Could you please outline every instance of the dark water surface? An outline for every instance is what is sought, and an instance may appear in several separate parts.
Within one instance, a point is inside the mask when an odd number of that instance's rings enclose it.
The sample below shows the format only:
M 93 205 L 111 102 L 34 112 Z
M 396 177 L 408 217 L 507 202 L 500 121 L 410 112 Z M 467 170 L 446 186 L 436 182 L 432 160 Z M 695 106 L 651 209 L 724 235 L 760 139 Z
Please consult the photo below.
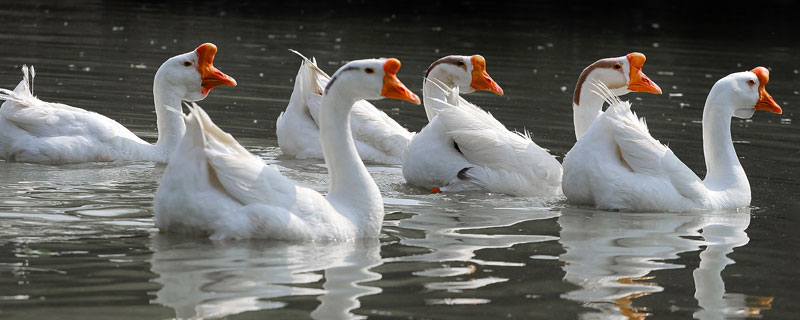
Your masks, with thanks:
M 41 98 L 107 114 L 151 142 L 157 136 L 152 101 L 152 78 L 163 60 L 209 41 L 220 47 L 214 65 L 238 80 L 240 86 L 217 88 L 201 104 L 218 124 L 267 161 L 276 163 L 298 183 L 325 191 L 327 175 L 322 162 L 282 159 L 275 138 L 275 119 L 287 104 L 300 60 L 286 50 L 292 48 L 317 59 L 330 74 L 347 60 L 393 55 L 404 63 L 398 77 L 420 94 L 423 72 L 432 61 L 449 54 L 483 54 L 491 75 L 506 91 L 503 97 L 478 92 L 466 98 L 488 110 L 510 128 L 531 130 L 535 141 L 561 159 L 574 142 L 571 109 L 572 89 L 581 70 L 596 59 L 641 51 L 649 58 L 643 70 L 665 90 L 663 96 L 628 94 L 638 113 L 647 117 L 650 130 L 702 177 L 704 173 L 700 123 L 705 95 L 718 78 L 763 64 L 772 71 L 768 89 L 785 111 L 781 116 L 759 112 L 750 120 L 733 120 L 732 135 L 753 189 L 752 207 L 736 211 L 683 214 L 601 212 L 568 205 L 563 199 L 517 198 L 493 194 L 432 195 L 404 184 L 399 166 L 369 166 L 384 195 L 387 214 L 380 239 L 325 244 L 258 241 L 206 241 L 157 233 L 153 223 L 152 199 L 164 167 L 147 162 L 50 166 L 0 162 L 0 319 L 173 318 L 379 318 L 436 319 L 538 318 L 545 319 L 737 318 L 794 319 L 800 311 L 799 183 L 800 131 L 794 115 L 800 106 L 800 49 L 793 2 L 759 2 L 748 8 L 687 8 L 660 2 L 632 8 L 619 1 L 595 7 L 573 5 L 434 1 L 369 5 L 339 2 L 317 7 L 310 4 L 280 3 L 249 4 L 129 2 L 42 3 L 32 1 L 0 6 L 0 87 L 12 88 L 20 81 L 22 64 L 36 65 L 35 93 Z M 423 108 L 384 99 L 375 104 L 414 132 L 426 124 Z

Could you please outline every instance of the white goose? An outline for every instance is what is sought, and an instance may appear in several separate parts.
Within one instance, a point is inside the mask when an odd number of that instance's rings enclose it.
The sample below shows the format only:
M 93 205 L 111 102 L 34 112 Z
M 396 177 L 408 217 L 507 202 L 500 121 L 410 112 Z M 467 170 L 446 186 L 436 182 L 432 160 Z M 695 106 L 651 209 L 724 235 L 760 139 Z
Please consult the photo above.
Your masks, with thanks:
M 764 88 L 770 78 L 768 70 L 762 66 L 749 71 L 734 73 L 723 78 L 715 83 L 706 100 L 703 116 L 703 144 L 707 170 L 706 178 L 702 180 L 675 156 L 671 150 L 653 138 L 649 133 L 646 124 L 631 112 L 629 102 L 622 102 L 604 87 L 600 93 L 611 105 L 605 113 L 601 115 L 565 157 L 563 190 L 568 199 L 573 202 L 592 205 L 604 209 L 679 211 L 698 209 L 725 209 L 749 206 L 751 198 L 750 188 L 747 177 L 735 153 L 730 131 L 731 117 L 750 118 L 756 110 L 765 110 L 780 114 L 782 110 Z
M 119 123 L 103 115 L 62 104 L 41 101 L 33 95 L 32 88 L 34 69 L 23 67 L 24 78 L 13 91 L 0 88 L 0 99 L 6 100 L 0 109 L 0 156 L 11 161 L 53 164 L 124 160 L 142 160 L 166 162 L 172 149 L 176 146 L 185 131 L 185 127 L 180 115 L 167 111 L 166 106 L 179 107 L 182 100 L 195 101 L 204 99 L 212 88 L 221 85 L 236 86 L 236 81 L 213 66 L 213 60 L 217 50 L 215 45 L 207 42 L 193 51 L 170 58 L 159 67 L 154 79 L 153 90 L 159 136 L 155 146 L 143 140 Z
M 284 155 L 301 159 L 323 159 L 323 154 L 320 139 L 320 111 L 322 92 L 330 80 L 330 76 L 316 66 L 316 60 L 310 60 L 298 52 L 290 50 L 302 57 L 303 61 L 296 77 L 293 91 L 287 109 L 279 115 L 276 125 L 276 133 L 280 149 Z M 365 100 L 358 100 L 353 107 L 350 116 L 350 122 L 356 148 L 362 160 L 385 164 L 400 164 L 403 153 L 414 134 L 403 127 L 385 113 Z
M 357 100 L 387 97 L 419 103 L 419 98 L 405 87 L 396 77 L 401 62 L 394 58 L 353 61 L 340 68 L 329 81 L 321 100 L 320 119 L 321 146 L 330 177 L 328 194 L 324 196 L 314 190 L 298 186 L 278 171 L 244 149 L 233 137 L 219 129 L 199 107 L 190 108 L 191 114 L 185 117 L 187 132 L 167 166 L 154 200 L 156 225 L 163 231 L 207 236 L 212 239 L 233 238 L 265 238 L 287 240 L 342 240 L 378 236 L 384 214 L 382 198 L 379 190 L 357 153 L 350 126 L 350 111 Z
M 585 134 L 591 125 L 603 112 L 604 99 L 593 92 L 593 86 L 588 84 L 595 82 L 603 83 L 607 87 L 616 95 L 621 96 L 631 92 L 646 92 L 660 95 L 663 91 L 643 73 L 642 69 L 646 59 L 645 54 L 634 52 L 621 57 L 607 58 L 601 59 L 587 66 L 580 75 L 575 88 L 573 98 L 573 123 L 577 141 Z
M 561 194 L 561 182 L 562 168 L 556 159 L 532 141 L 529 134 L 509 131 L 489 113 L 466 101 L 458 95 L 458 88 L 468 88 L 471 92 L 476 81 L 483 81 L 481 88 L 496 88 L 489 90 L 502 95 L 502 91 L 485 72 L 485 59 L 473 55 L 472 59 L 447 57 L 435 62 L 429 70 L 428 79 L 424 85 L 424 101 L 430 123 L 413 138 L 403 163 L 403 175 L 410 184 L 431 188 L 433 192 L 446 191 L 481 190 L 504 193 L 516 196 L 552 196 Z M 582 134 L 594 118 L 602 112 L 603 99 L 586 98 L 588 91 L 582 85 L 584 81 L 591 80 L 602 81 L 615 88 L 619 94 L 637 91 L 660 93 L 660 89 L 641 72 L 645 56 L 636 52 L 622 57 L 602 59 L 587 67 L 580 76 L 574 98 L 575 130 Z M 468 72 L 462 71 L 462 63 L 470 59 L 477 67 Z

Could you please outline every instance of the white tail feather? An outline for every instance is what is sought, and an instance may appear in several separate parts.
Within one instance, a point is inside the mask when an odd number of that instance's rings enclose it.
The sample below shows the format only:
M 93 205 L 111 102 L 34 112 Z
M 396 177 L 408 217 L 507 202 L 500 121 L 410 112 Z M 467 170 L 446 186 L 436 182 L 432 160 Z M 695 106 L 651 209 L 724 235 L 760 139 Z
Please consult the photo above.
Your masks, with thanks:
M 0 100 L 9 100 L 21 104 L 22 107 L 26 107 L 34 103 L 34 98 L 32 89 L 33 87 L 33 79 L 35 75 L 35 71 L 33 65 L 29 68 L 27 65 L 23 65 L 22 69 L 23 75 L 23 79 L 14 90 L 0 89 Z
M 309 59 L 297 51 L 292 49 L 287 49 L 290 51 L 296 54 L 302 58 L 311 68 L 325 76 L 326 78 L 330 79 L 330 76 L 317 66 L 315 59 L 315 58 L 312 57 L 313 60 Z

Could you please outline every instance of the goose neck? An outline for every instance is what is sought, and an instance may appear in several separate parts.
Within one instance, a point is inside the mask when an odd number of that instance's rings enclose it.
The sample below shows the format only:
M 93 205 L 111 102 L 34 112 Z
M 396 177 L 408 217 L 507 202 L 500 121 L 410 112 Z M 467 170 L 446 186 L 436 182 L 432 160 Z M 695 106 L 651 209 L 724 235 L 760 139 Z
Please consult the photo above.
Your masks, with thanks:
M 335 90 L 330 90 L 323 95 L 320 119 L 320 133 L 323 155 L 328 168 L 329 179 L 329 192 L 327 197 L 334 207 L 341 206 L 347 209 L 339 211 L 353 213 L 360 216 L 352 218 L 360 224 L 366 221 L 379 226 L 382 222 L 383 204 L 379 189 L 370 175 L 358 154 L 351 132 L 349 112 L 356 100 Z
M 737 187 L 746 187 L 749 191 L 749 186 L 746 175 L 737 156 L 733 145 L 731 133 L 731 114 L 725 114 L 724 109 L 720 107 L 721 102 L 715 101 L 711 95 L 704 109 L 702 124 L 703 124 L 703 147 L 707 171 L 704 182 L 709 188 L 716 189 L 725 189 Z
M 430 99 L 438 99 L 449 102 L 447 93 L 440 88 L 436 80 L 438 80 L 450 89 L 454 88 L 457 86 L 451 77 L 446 76 L 445 74 L 437 69 L 433 69 L 428 76 L 423 82 L 423 101 L 425 110 L 429 123 L 437 113 L 427 102 Z
M 157 82 L 153 89 L 155 110 L 157 119 L 158 139 L 156 143 L 156 147 L 162 150 L 168 151 L 175 147 L 179 143 L 185 132 L 185 124 L 181 116 L 166 108 L 169 107 L 183 112 L 181 95 L 168 87 L 161 85 Z
M 577 140 L 586 133 L 591 125 L 602 113 L 602 109 L 604 102 L 603 98 L 591 91 L 585 86 L 583 86 L 580 92 L 579 99 L 573 102 L 573 120 L 576 138 Z

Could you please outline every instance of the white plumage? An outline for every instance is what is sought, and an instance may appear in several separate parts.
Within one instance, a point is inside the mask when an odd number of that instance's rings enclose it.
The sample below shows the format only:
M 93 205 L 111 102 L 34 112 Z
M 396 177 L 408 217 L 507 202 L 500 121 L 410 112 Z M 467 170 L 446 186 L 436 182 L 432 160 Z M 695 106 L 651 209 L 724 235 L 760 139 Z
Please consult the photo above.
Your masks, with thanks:
M 166 106 L 180 107 L 181 100 L 195 101 L 204 99 L 212 88 L 221 85 L 236 85 L 235 80 L 216 69 L 212 64 L 217 47 L 207 42 L 195 50 L 169 59 L 161 65 L 155 76 L 153 90 L 159 133 L 158 141 L 153 145 L 141 139 L 119 123 L 103 115 L 62 104 L 42 101 L 33 95 L 34 68 L 23 67 L 23 79 L 14 90 L 0 89 L 0 99 L 6 100 L 0 109 L 0 156 L 11 161 L 54 164 L 124 160 L 142 160 L 166 162 L 172 150 L 185 131 L 183 121 L 178 115 L 166 111 Z
M 750 186 L 734 150 L 730 132 L 730 116 L 750 117 L 755 109 L 762 109 L 780 113 L 781 109 L 763 88 L 769 78 L 765 68 L 756 68 L 749 72 L 734 73 L 718 81 L 712 88 L 705 105 L 703 119 L 703 141 L 708 171 L 705 179 L 701 180 L 697 175 L 678 159 L 672 151 L 651 136 L 644 121 L 639 119 L 630 110 L 630 103 L 621 101 L 601 83 L 597 83 L 598 92 L 611 106 L 596 120 L 565 157 L 563 189 L 568 199 L 573 202 L 587 204 L 606 209 L 677 211 L 697 209 L 723 209 L 747 206 L 750 202 Z
M 190 113 L 185 119 L 187 132 L 168 164 L 154 201 L 156 225 L 163 231 L 208 236 L 213 239 L 232 238 L 265 238 L 287 240 L 342 240 L 378 236 L 384 213 L 380 191 L 356 153 L 349 124 L 351 106 L 359 99 L 379 99 L 383 95 L 418 102 L 418 98 L 405 88 L 394 75 L 401 64 L 395 59 L 353 61 L 344 66 L 334 76 L 336 83 L 328 88 L 321 100 L 320 125 L 322 151 L 329 169 L 330 183 L 327 197 L 309 188 L 298 186 L 277 170 L 243 148 L 234 138 L 217 127 L 203 110 L 197 106 L 189 107 Z
M 509 131 L 489 113 L 470 103 L 458 95 L 458 90 L 452 90 L 440 83 L 441 90 L 445 90 L 446 100 L 425 96 L 426 108 L 431 108 L 436 114 L 431 121 L 412 141 L 403 165 L 404 176 L 410 183 L 444 191 L 483 190 L 519 196 L 546 195 L 560 195 L 561 166 L 555 158 L 532 141 L 529 134 Z M 455 100 L 455 104 L 446 102 Z
M 277 119 L 276 130 L 279 146 L 284 155 L 301 159 L 322 159 L 322 149 L 320 143 L 319 120 L 322 93 L 330 78 L 326 73 L 317 67 L 315 60 L 311 60 L 293 50 L 291 51 L 304 58 L 297 74 L 293 91 L 287 108 Z M 351 129 L 358 153 L 364 161 L 386 164 L 400 164 L 402 160 L 402 155 L 414 134 L 403 127 L 385 113 L 367 101 L 360 100 L 353 106 L 350 117 Z

